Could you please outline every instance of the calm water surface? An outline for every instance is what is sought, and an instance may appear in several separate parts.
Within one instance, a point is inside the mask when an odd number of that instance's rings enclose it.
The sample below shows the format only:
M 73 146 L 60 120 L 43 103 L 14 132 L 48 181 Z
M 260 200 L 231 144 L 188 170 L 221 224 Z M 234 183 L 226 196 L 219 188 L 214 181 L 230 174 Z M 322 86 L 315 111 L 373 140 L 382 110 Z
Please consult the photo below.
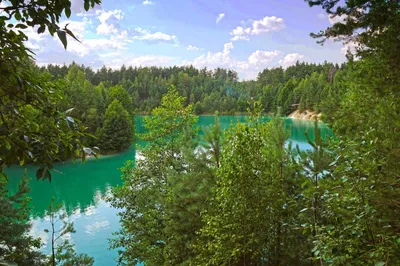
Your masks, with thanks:
M 52 182 L 32 180 L 30 184 L 32 189 L 30 193 L 32 208 L 32 236 L 41 237 L 44 244 L 42 248 L 44 252 L 50 252 L 49 242 L 51 233 L 45 233 L 43 229 L 50 229 L 49 220 L 45 216 L 45 212 L 54 196 L 57 202 L 64 202 L 70 221 L 74 221 L 76 233 L 66 236 L 75 246 L 78 253 L 85 253 L 95 258 L 95 265 L 107 266 L 116 264 L 117 250 L 109 250 L 108 239 L 112 237 L 112 233 L 119 229 L 119 222 L 118 211 L 110 206 L 105 200 L 111 187 L 121 184 L 119 168 L 123 166 L 126 161 L 135 159 L 135 148 L 133 145 L 130 150 L 120 154 L 108 156 L 103 156 L 99 159 L 88 159 L 84 164 L 71 162 L 57 163 L 54 168 L 58 171 L 52 173 Z M 309 146 L 303 132 L 308 132 L 309 136 L 313 137 L 313 122 L 287 119 L 286 123 L 291 129 L 291 141 L 302 149 L 307 149 Z M 11 190 L 15 190 L 19 181 L 19 177 L 23 175 L 25 168 L 13 167 L 6 171 L 9 175 Z M 232 124 L 245 121 L 245 117 L 221 116 L 220 120 L 222 128 L 227 129 Z M 198 123 L 200 127 L 213 124 L 214 116 L 201 116 Z M 143 132 L 142 117 L 137 117 L 135 122 L 137 132 Z M 37 167 L 29 166 L 26 169 L 29 177 L 34 177 Z M 332 134 L 325 125 L 320 124 L 323 136 Z

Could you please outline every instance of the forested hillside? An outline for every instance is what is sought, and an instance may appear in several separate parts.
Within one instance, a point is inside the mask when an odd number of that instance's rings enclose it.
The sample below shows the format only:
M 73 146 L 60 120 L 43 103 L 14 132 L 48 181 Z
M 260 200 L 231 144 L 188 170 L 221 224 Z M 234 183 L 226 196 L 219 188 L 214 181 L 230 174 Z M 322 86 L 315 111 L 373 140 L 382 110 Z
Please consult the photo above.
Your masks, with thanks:
M 76 78 L 69 73 L 71 69 L 79 69 L 85 75 L 80 77 L 81 83 L 96 87 L 98 91 L 102 91 L 104 95 L 111 88 L 120 87 L 128 93 L 132 100 L 131 110 L 137 113 L 150 113 L 152 109 L 160 104 L 161 97 L 171 85 L 175 86 L 180 95 L 186 98 L 185 105 L 192 104 L 196 114 L 211 114 L 217 111 L 222 114 L 237 114 L 246 112 L 250 98 L 262 101 L 264 113 L 274 112 L 277 107 L 281 107 L 284 115 L 298 109 L 321 110 L 322 106 L 321 101 L 327 97 L 331 90 L 338 90 L 335 86 L 339 81 L 334 77 L 342 75 L 344 65 L 340 66 L 329 63 L 319 64 L 299 63 L 286 69 L 280 68 L 266 69 L 260 72 L 256 81 L 239 81 L 236 71 L 219 68 L 214 70 L 202 69 L 197 69 L 191 66 L 183 67 L 127 67 L 123 66 L 119 69 L 113 70 L 104 66 L 101 70 L 94 71 L 89 67 L 74 65 L 67 66 L 49 65 L 41 70 L 47 71 L 55 77 L 66 77 L 70 80 Z M 91 97 L 87 91 L 86 97 Z

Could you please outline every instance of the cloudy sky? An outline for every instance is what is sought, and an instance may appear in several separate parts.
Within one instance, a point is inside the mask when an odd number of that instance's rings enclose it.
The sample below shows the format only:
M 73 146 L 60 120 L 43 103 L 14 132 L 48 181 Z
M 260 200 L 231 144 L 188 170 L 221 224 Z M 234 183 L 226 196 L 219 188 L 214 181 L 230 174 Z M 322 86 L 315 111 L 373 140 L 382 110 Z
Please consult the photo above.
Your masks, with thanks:
M 289 66 L 297 61 L 318 62 L 328 61 L 333 62 L 344 62 L 346 49 L 339 43 L 330 42 L 322 46 L 309 36 L 309 32 L 316 32 L 330 25 L 333 21 L 318 7 L 311 8 L 302 0 L 129 0 L 103 0 L 103 4 L 86 13 L 83 9 L 83 0 L 72 0 L 73 4 L 72 8 L 73 14 L 69 19 L 64 19 L 61 24 L 66 24 L 83 43 L 69 40 L 67 51 L 64 50 L 60 41 L 45 34 L 37 35 L 33 29 L 26 31 L 29 38 L 27 45 L 34 50 L 38 64 L 59 64 L 75 62 L 97 69 L 104 65 L 113 68 L 117 68 L 123 65 L 130 66 L 150 66 L 191 65 L 201 68 L 205 66 L 209 68 L 221 67 L 235 69 L 241 79 L 251 79 L 256 77 L 258 72 L 266 67 Z

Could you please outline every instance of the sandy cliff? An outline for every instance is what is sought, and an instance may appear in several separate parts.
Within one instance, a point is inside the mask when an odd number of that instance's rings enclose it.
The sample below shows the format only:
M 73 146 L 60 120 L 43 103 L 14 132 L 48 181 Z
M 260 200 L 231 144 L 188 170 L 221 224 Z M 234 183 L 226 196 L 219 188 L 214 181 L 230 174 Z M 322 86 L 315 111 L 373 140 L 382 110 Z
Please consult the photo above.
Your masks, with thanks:
M 305 120 L 313 120 L 317 119 L 320 120 L 321 115 L 322 114 L 314 111 L 307 110 L 303 112 L 301 112 L 298 110 L 296 110 L 288 116 L 289 118 Z

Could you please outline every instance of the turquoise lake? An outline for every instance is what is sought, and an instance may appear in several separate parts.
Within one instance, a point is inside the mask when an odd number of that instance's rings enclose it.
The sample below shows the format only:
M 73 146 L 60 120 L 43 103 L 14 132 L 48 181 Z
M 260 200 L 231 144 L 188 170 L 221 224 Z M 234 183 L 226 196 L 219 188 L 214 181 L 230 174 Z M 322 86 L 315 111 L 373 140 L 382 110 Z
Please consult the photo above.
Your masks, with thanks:
M 95 265 L 103 266 L 116 265 L 117 250 L 109 250 L 108 239 L 112 237 L 112 233 L 119 229 L 119 223 L 118 210 L 111 208 L 105 199 L 111 187 L 121 184 L 120 174 L 119 170 L 127 160 L 134 160 L 136 152 L 134 144 L 130 149 L 124 153 L 107 156 L 103 156 L 99 159 L 90 158 L 83 164 L 79 162 L 66 162 L 54 164 L 57 171 L 52 173 L 52 182 L 32 180 L 30 184 L 32 189 L 30 193 L 32 208 L 32 235 L 41 238 L 45 245 L 41 248 L 45 253 L 50 252 L 49 242 L 51 233 L 45 233 L 45 229 L 50 229 L 50 222 L 45 216 L 45 212 L 54 196 L 57 202 L 64 202 L 70 221 L 74 221 L 76 233 L 66 236 L 75 246 L 78 253 L 85 253 L 95 258 Z M 314 122 L 308 121 L 286 119 L 286 126 L 292 130 L 290 139 L 294 145 L 298 145 L 303 150 L 309 148 L 304 132 L 313 138 Z M 14 167 L 5 170 L 9 175 L 11 190 L 15 190 L 19 181 L 19 177 L 23 175 L 26 168 L 29 177 L 34 177 L 37 167 L 31 165 L 25 168 Z M 245 122 L 245 117 L 227 116 L 220 116 L 221 128 L 228 129 L 230 125 L 240 121 Z M 201 116 L 198 123 L 200 127 L 214 124 L 214 116 Z M 136 117 L 135 121 L 137 133 L 143 131 L 142 117 Z M 319 123 L 323 135 L 331 135 L 330 131 L 324 124 Z

